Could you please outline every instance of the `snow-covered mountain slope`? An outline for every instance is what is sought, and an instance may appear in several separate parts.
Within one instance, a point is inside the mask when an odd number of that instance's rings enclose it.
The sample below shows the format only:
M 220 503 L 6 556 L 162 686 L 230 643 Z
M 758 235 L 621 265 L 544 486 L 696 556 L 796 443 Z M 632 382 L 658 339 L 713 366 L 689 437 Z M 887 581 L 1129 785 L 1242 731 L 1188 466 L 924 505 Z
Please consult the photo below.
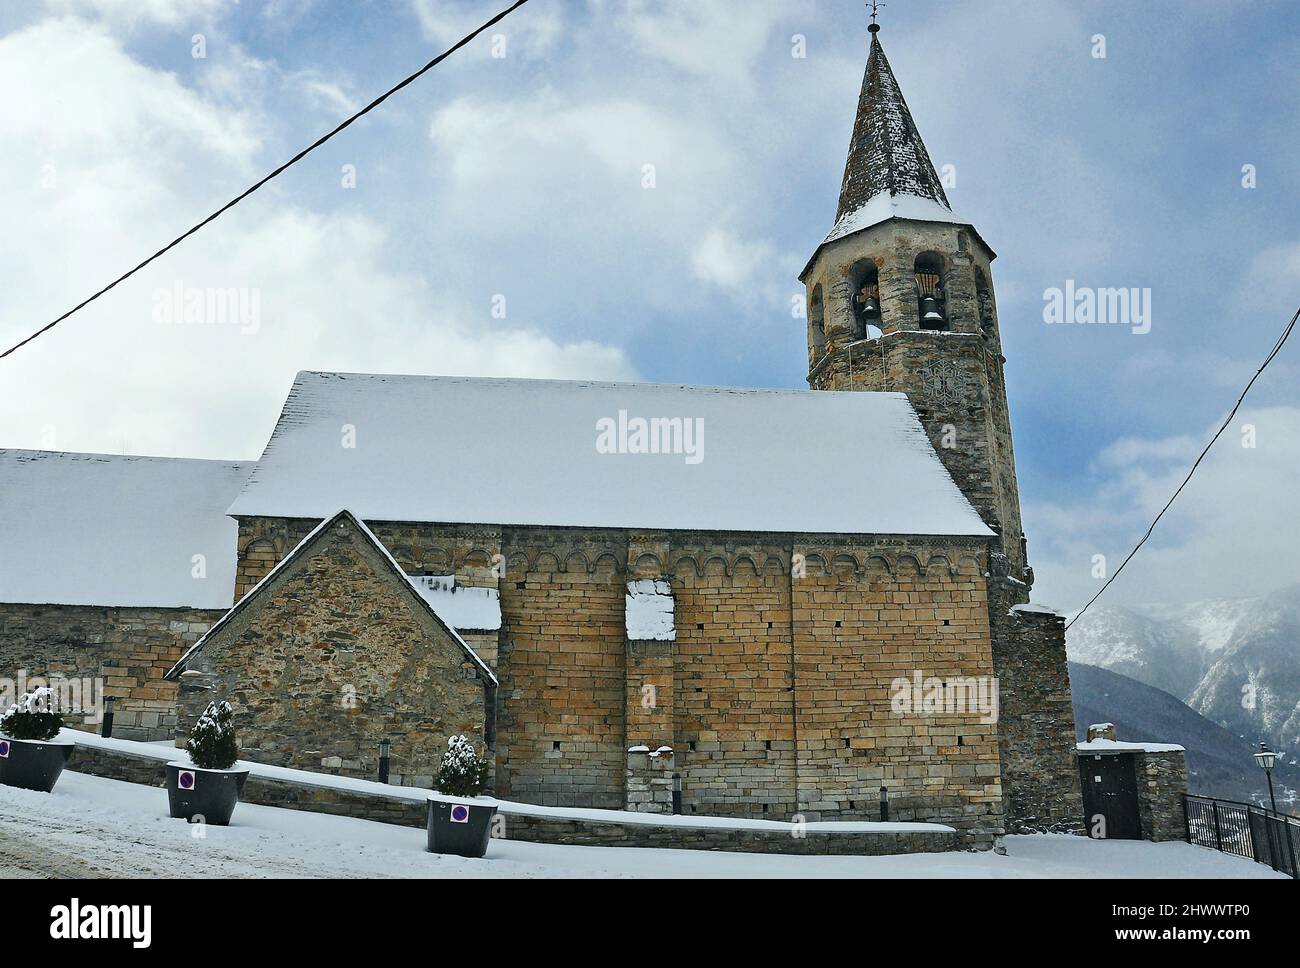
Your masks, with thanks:
M 1256 745 L 1250 740 L 1207 719 L 1170 694 L 1112 671 L 1071 661 L 1069 668 L 1077 737 L 1084 740 L 1089 723 L 1114 722 L 1121 741 L 1155 743 L 1178 743 L 1186 748 L 1191 792 L 1208 796 L 1266 804 L 1268 795 L 1266 779 L 1251 758 Z M 1290 756 L 1275 769 L 1274 782 L 1280 807 L 1294 811 L 1300 806 L 1300 767 Z
M 1252 742 L 1264 741 L 1292 755 L 1300 752 L 1300 585 L 1294 585 L 1257 598 L 1201 602 L 1178 606 L 1093 607 L 1067 632 L 1067 652 L 1071 660 L 1115 671 L 1178 697 L 1200 714 Z

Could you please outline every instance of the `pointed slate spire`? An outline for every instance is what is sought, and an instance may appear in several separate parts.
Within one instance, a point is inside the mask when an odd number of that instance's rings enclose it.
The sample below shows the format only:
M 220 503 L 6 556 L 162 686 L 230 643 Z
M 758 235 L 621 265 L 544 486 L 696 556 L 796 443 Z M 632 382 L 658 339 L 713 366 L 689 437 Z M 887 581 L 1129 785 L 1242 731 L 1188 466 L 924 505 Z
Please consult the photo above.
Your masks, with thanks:
M 836 216 L 837 227 L 881 194 L 889 197 L 908 196 L 930 200 L 950 211 L 951 207 L 880 43 L 878 24 L 870 26 L 872 40 Z

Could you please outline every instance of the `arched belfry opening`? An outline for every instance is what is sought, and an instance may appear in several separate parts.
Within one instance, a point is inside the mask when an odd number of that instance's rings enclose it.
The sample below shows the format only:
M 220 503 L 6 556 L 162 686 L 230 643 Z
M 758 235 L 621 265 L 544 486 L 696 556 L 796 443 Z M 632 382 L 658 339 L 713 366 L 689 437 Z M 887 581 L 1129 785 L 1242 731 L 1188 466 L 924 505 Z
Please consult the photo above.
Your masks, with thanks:
M 868 259 L 859 261 L 851 269 L 849 275 L 855 334 L 858 338 L 874 339 L 882 335 L 882 312 L 880 299 L 879 270 L 873 261 Z
M 950 329 L 946 304 L 946 294 L 944 286 L 943 261 L 941 256 L 933 252 L 923 252 L 917 256 L 914 268 L 920 326 L 921 330 L 946 331 Z

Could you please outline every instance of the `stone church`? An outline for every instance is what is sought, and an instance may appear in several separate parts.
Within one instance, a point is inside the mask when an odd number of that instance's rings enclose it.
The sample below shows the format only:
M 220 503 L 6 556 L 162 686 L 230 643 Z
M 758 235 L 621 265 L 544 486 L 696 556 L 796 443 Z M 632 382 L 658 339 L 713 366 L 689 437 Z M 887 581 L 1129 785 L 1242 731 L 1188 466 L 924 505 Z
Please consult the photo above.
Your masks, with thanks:
M 1021 522 L 990 246 L 952 210 L 874 28 L 834 226 L 806 264 L 808 391 L 301 372 L 263 454 L 254 464 L 0 450 L 0 674 L 100 677 L 117 703 L 117 736 L 171 737 L 214 695 L 233 701 L 247 759 L 373 778 L 381 739 L 391 740 L 393 781 L 428 786 L 448 733 L 467 732 L 492 753 L 494 793 L 503 799 L 600 808 L 666 810 L 676 774 L 686 813 L 783 819 L 876 819 L 883 794 L 895 819 L 948 822 L 977 847 L 1003 832 L 1081 827 L 1062 617 L 1028 604 L 1032 579 Z

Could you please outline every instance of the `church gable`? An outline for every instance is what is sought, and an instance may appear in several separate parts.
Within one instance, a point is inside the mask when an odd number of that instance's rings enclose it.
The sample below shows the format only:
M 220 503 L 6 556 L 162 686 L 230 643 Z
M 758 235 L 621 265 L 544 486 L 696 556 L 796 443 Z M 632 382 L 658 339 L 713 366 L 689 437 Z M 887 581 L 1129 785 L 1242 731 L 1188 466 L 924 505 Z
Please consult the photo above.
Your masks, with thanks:
M 259 762 L 374 778 L 380 741 L 390 739 L 393 781 L 428 785 L 448 735 L 462 732 L 481 745 L 490 742 L 496 678 L 464 641 L 438 617 L 366 527 L 348 512 L 340 512 L 315 530 L 204 637 L 167 676 L 181 681 L 182 720 L 189 722 L 212 697 L 226 697 L 234 704 L 245 757 Z

